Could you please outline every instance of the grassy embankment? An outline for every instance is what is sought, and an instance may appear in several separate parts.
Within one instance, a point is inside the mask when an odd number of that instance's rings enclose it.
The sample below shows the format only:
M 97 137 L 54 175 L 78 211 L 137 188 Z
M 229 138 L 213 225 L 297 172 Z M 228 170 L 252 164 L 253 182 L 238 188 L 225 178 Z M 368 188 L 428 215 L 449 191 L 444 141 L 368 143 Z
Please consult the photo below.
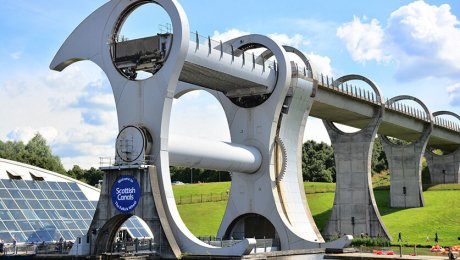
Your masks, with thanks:
M 440 244 L 445 245 L 460 244 L 457 239 L 460 235 L 460 185 L 438 185 L 425 188 L 424 194 L 426 206 L 422 208 L 400 209 L 389 208 L 389 190 L 386 182 L 374 183 L 375 189 L 374 194 L 383 220 L 391 235 L 396 239 L 399 232 L 402 232 L 404 244 L 413 245 L 432 245 L 435 232 L 439 233 Z M 188 228 L 196 235 L 215 235 L 226 207 L 226 201 L 178 205 L 179 211 Z M 305 188 L 310 209 L 319 228 L 323 229 L 327 222 L 333 202 L 335 185 L 331 183 L 305 183 Z M 174 186 L 175 197 L 214 193 L 216 194 L 225 193 L 230 186 L 230 182 L 224 183 L 215 183 L 184 185 Z M 427 235 L 431 241 L 426 241 Z

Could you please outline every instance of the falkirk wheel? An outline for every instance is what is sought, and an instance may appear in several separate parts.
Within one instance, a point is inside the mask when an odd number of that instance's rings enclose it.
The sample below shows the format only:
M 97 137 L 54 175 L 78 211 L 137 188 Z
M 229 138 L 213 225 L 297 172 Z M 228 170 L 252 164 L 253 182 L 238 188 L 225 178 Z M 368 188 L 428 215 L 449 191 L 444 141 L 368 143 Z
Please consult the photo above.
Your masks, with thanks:
M 101 255 L 112 248 L 118 228 L 132 215 L 142 218 L 153 232 L 156 250 L 164 258 L 178 258 L 181 254 L 238 256 L 250 253 L 256 245 L 256 238 L 271 238 L 279 241 L 281 250 L 302 249 L 325 247 L 342 248 L 351 242 L 352 236 L 346 235 L 337 240 L 326 243 L 317 229 L 306 202 L 301 171 L 301 148 L 304 129 L 317 87 L 317 81 L 312 78 L 311 66 L 305 56 L 293 47 L 282 46 L 264 35 L 248 35 L 217 44 L 190 38 L 188 20 L 182 7 L 175 0 L 111 0 L 87 17 L 68 37 L 53 59 L 50 68 L 59 71 L 80 60 L 90 60 L 99 66 L 106 74 L 111 85 L 116 105 L 119 131 L 115 144 L 116 156 L 114 165 L 102 168 L 105 172 L 99 202 L 87 236 L 77 251 L 78 255 Z M 206 244 L 192 234 L 181 219 L 173 195 L 169 166 L 174 165 L 231 171 L 232 180 L 227 207 L 217 237 L 234 241 L 231 246 L 219 247 Z M 214 95 L 224 108 L 230 130 L 231 143 L 181 137 L 170 137 L 169 126 L 172 103 L 174 98 L 194 89 L 202 89 Z M 133 10 L 146 3 L 155 3 L 165 10 L 172 22 L 172 32 L 135 40 L 117 41 L 121 25 Z M 304 71 L 288 59 L 288 52 L 303 61 Z M 257 57 L 248 55 L 245 51 L 262 47 L 267 50 Z M 140 70 L 151 73 L 152 77 L 136 81 L 136 72 Z

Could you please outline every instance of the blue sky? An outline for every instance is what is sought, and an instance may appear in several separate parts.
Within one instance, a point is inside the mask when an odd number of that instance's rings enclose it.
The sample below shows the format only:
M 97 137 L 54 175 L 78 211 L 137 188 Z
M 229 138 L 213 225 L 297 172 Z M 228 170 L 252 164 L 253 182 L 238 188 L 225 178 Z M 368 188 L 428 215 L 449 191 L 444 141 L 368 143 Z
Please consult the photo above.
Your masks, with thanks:
M 246 33 L 256 33 L 268 35 L 281 43 L 294 46 L 305 52 L 312 62 L 315 71 L 330 74 L 335 77 L 353 73 L 367 76 L 378 84 L 387 98 L 403 94 L 415 95 L 425 102 L 432 111 L 450 110 L 460 114 L 460 1 L 391 1 L 377 0 L 341 1 L 337 0 L 315 1 L 241 1 L 181 0 L 188 17 L 191 31 L 221 39 Z M 49 71 L 48 66 L 61 44 L 77 25 L 94 10 L 107 1 L 93 0 L 66 1 L 58 0 L 4 0 L 1 7 L 0 28 L 1 36 L 0 46 L 0 101 L 3 105 L 0 111 L 0 140 L 29 140 L 37 130 L 45 136 L 56 154 L 60 155 L 67 169 L 76 163 L 85 167 L 98 166 L 99 157 L 114 155 L 113 146 L 117 131 L 116 113 L 110 85 L 102 72 L 90 62 L 77 63 L 60 73 Z M 174 104 L 171 131 L 180 134 L 188 134 L 216 139 L 229 139 L 222 110 L 212 98 L 204 93 L 197 92 L 186 95 Z M 319 120 L 309 119 L 305 138 L 328 141 L 327 135 Z M 155 20 L 139 11 L 138 19 L 133 21 L 132 26 L 142 32 L 151 30 L 150 24 Z

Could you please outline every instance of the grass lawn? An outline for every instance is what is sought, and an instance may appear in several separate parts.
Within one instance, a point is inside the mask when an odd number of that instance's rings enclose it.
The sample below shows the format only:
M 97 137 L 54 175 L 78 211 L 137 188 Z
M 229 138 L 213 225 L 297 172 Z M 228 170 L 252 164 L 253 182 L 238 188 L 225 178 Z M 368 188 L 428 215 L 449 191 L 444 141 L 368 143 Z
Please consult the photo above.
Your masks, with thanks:
M 213 193 L 218 194 L 222 193 L 226 193 L 227 189 L 230 189 L 230 182 L 216 182 L 212 183 L 200 183 L 196 184 L 174 185 L 173 187 L 174 195 L 177 199 L 181 196 L 186 197 L 193 195 L 193 196 L 197 196 L 202 194 L 206 194 L 207 195 Z
M 460 211 L 458 207 L 460 203 L 460 191 L 449 190 L 441 191 L 428 191 L 424 192 L 426 206 L 422 208 L 398 209 L 389 208 L 389 190 L 375 190 L 374 193 L 380 213 L 382 216 L 383 221 L 393 238 L 397 239 L 399 231 L 402 233 L 403 240 L 403 244 L 432 245 L 434 244 L 435 233 L 438 232 L 439 238 L 439 243 L 443 245 L 454 245 L 460 243 L 457 239 L 460 235 Z M 324 228 L 329 216 L 334 197 L 334 193 L 324 193 L 322 194 L 307 194 L 307 199 L 313 215 L 319 229 Z M 429 241 L 425 242 L 428 235 Z
M 389 190 L 375 190 L 374 194 L 383 220 L 391 235 L 396 239 L 401 231 L 404 244 L 432 245 L 436 230 L 439 235 L 440 244 L 448 246 L 460 243 L 457 239 L 460 235 L 460 190 L 456 190 L 459 185 L 455 185 L 449 190 L 442 190 L 438 187 L 430 187 L 424 194 L 426 206 L 422 208 L 396 209 L 389 208 Z M 184 221 L 194 235 L 215 235 L 225 210 L 226 201 L 220 202 L 213 202 L 193 204 L 178 205 L 179 211 Z M 308 203 L 319 230 L 324 228 L 329 217 L 334 197 L 334 192 L 324 192 L 333 188 L 336 184 L 312 183 L 305 183 Z M 180 194 L 186 196 L 193 194 L 226 192 L 230 185 L 230 182 L 220 183 L 181 185 L 174 186 L 174 192 L 176 197 Z M 315 190 L 322 193 L 310 193 Z M 431 241 L 426 242 L 427 235 Z
M 192 204 L 177 205 L 180 214 L 184 222 L 191 232 L 196 236 L 207 236 L 211 235 L 215 236 L 223 217 L 226 207 L 227 201 L 222 201 L 218 202 L 212 202 Z
M 304 182 L 304 184 L 305 192 L 308 194 L 315 193 L 334 192 L 335 190 L 336 185 L 335 183 L 331 183 L 313 182 Z

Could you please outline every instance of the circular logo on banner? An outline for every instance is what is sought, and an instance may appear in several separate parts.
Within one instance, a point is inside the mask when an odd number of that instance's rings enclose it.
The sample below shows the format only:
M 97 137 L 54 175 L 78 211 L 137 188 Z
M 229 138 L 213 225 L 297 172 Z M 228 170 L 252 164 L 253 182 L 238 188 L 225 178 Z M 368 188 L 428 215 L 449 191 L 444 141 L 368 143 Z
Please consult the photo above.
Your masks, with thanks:
M 139 202 L 140 196 L 140 188 L 139 184 L 135 178 L 131 176 L 120 176 L 115 182 L 112 187 L 112 201 L 114 205 L 120 212 L 125 213 L 129 212 L 135 209 Z

